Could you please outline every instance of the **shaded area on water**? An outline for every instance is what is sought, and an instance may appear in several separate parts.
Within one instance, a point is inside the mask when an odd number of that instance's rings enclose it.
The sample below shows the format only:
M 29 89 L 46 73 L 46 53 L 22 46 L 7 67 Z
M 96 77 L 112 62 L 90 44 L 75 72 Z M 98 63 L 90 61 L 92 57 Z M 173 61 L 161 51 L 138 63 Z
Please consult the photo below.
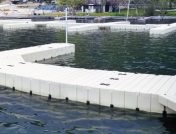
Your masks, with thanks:
M 176 132 L 176 130 L 174 126 L 176 122 L 176 117 L 172 115 L 167 118 L 168 119 L 163 119 L 160 114 L 151 114 L 143 112 L 138 112 L 130 110 L 116 109 L 118 108 L 111 109 L 107 107 L 101 107 L 94 105 L 87 106 L 84 104 L 76 102 L 65 102 L 65 100 L 55 100 L 47 101 L 47 98 L 38 96 L 31 96 L 27 94 L 19 92 L 13 92 L 12 89 L 4 89 L 2 86 L 0 89 L 0 129 L 2 134 L 11 133 L 17 134 L 24 133 L 35 133 L 40 134 L 45 133 L 52 134 L 50 133 L 73 134 L 86 134 L 90 133 L 95 134 L 144 134 L 153 133 L 151 134 L 165 133 L 172 133 Z

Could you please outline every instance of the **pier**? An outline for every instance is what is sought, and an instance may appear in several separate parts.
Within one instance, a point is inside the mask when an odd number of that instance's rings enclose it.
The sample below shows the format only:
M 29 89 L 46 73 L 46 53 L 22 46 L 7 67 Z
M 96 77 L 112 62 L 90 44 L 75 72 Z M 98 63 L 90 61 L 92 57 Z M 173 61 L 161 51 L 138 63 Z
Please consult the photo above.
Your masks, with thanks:
M 123 31 L 142 32 L 149 32 L 150 35 L 167 35 L 176 31 L 176 23 L 168 24 L 130 24 L 130 22 L 124 21 L 115 22 L 103 23 L 76 23 L 76 21 L 74 20 L 69 20 L 67 21 L 68 25 L 68 32 L 71 33 L 84 33 L 98 31 L 98 30 L 103 31 L 111 31 L 115 32 L 119 31 Z M 54 28 L 62 30 L 66 29 L 65 28 L 65 20 L 46 21 L 42 22 L 43 21 L 38 21 L 34 22 L 29 19 L 25 19 L 23 20 L 0 20 L 0 28 L 1 26 L 3 30 L 7 30 L 26 29 L 30 29 L 40 27 L 50 28 Z
M 166 35 L 170 33 L 172 33 L 176 31 L 176 23 L 171 23 L 173 24 L 163 25 L 164 26 L 154 28 L 150 30 L 150 34 L 153 35 Z
M 176 76 L 147 74 L 133 73 L 122 72 L 116 71 L 96 70 L 92 70 L 80 68 L 63 67 L 59 66 L 47 65 L 36 63 L 37 61 L 47 59 L 61 55 L 67 54 L 75 52 L 75 47 L 73 44 L 57 43 L 50 44 L 26 48 L 12 50 L 0 52 L 0 85 L 12 88 L 12 89 L 28 93 L 31 95 L 34 94 L 48 97 L 50 99 L 54 98 L 59 99 L 63 99 L 82 102 L 89 105 L 94 104 L 105 106 L 113 107 L 117 107 L 125 109 L 133 109 L 133 110 L 150 112 L 159 113 L 175 113 L 176 109 Z
M 123 31 L 142 32 L 149 32 L 150 35 L 167 35 L 176 31 L 176 23 L 168 24 L 130 24 L 130 22 L 126 21 L 113 22 L 105 23 L 76 23 L 76 21 L 74 20 L 69 20 L 67 21 L 68 25 L 68 32 L 71 33 L 84 33 L 98 31 L 98 30 L 103 31 L 111 31 L 115 32 L 119 31 Z M 50 28 L 54 28 L 62 30 L 66 29 L 65 28 L 65 20 L 46 21 L 34 21 L 34 22 L 29 19 L 25 19 L 23 20 L 0 20 L 0 28 L 1 26 L 3 30 L 9 30 L 24 29 L 28 29 L 40 27 Z

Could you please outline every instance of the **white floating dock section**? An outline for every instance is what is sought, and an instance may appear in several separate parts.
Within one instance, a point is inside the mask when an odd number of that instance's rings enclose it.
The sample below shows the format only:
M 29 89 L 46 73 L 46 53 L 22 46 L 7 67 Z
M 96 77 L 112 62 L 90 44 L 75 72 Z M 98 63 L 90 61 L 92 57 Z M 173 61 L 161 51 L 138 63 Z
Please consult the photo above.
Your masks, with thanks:
M 32 62 L 41 60 L 46 59 L 50 59 L 48 58 L 55 57 L 61 55 L 73 53 L 75 52 L 75 46 L 71 44 L 59 43 L 52 43 L 50 44 L 37 46 L 25 48 L 18 49 L 6 51 L 0 52 L 0 65 L 12 65 L 21 62 Z
M 165 34 L 172 31 L 176 30 L 176 24 L 164 25 L 166 24 L 150 24 L 142 25 L 130 24 L 129 22 L 125 21 L 118 22 L 102 23 L 76 23 L 76 21 L 74 20 L 68 20 L 68 32 L 71 33 L 80 33 L 93 32 L 98 30 L 107 31 L 125 31 L 142 32 L 140 31 L 149 32 L 153 35 L 154 34 Z M 47 21 L 41 22 L 33 22 L 30 20 L 26 19 L 24 20 L 9 20 L 11 21 L 4 20 L 0 20 L 0 26 L 3 27 L 3 30 L 8 30 L 25 29 L 29 29 L 38 27 L 55 28 L 59 29 L 64 30 L 66 25 L 64 20 Z
M 40 27 L 52 28 L 63 29 L 65 28 L 65 21 L 46 21 L 34 22 L 25 20 L 23 21 L 14 21 L 14 24 L 13 21 L 9 21 L 8 23 L 4 23 L 3 21 L 1 22 L 0 20 L 0 23 L 3 28 L 3 30 L 9 30 L 24 29 L 30 29 Z M 69 20 L 68 23 L 69 28 L 71 26 L 81 25 L 82 24 L 76 23 L 76 21 L 74 20 Z
M 172 23 L 174 24 L 169 24 L 154 28 L 150 29 L 150 35 L 165 35 L 176 31 L 176 23 Z
M 17 23 L 11 23 L 3 24 L 2 28 L 3 26 L 3 30 L 11 30 L 22 29 L 26 29 L 35 28 L 35 23 L 29 22 L 21 22 Z
M 31 19 L 14 19 L 10 20 L 0 20 L 0 25 L 8 24 L 12 23 L 10 24 L 14 23 L 12 24 L 17 23 L 22 23 L 31 22 Z
M 151 28 L 155 28 L 161 25 L 148 24 L 146 25 L 141 25 L 131 24 L 128 22 L 121 22 L 117 23 L 117 22 L 115 23 L 96 23 L 88 24 L 73 26 L 68 29 L 68 32 L 72 33 L 77 32 L 84 32 L 88 31 L 88 32 L 100 30 L 105 31 L 107 30 L 112 31 L 136 31 L 134 32 L 138 31 L 142 31 L 149 32 L 149 31 Z
M 161 113 L 164 111 L 168 113 L 176 113 L 176 76 L 158 75 L 146 74 L 142 74 L 128 73 L 115 71 L 95 70 L 91 70 L 79 68 L 63 67 L 60 66 L 46 65 L 35 63 L 31 63 L 31 62 L 61 55 L 70 53 L 74 53 L 76 47 L 72 44 L 66 44 L 55 43 L 51 44 L 45 45 L 0 52 L 0 85 L 8 87 L 13 88 L 20 91 L 39 95 L 44 96 L 49 96 L 53 98 L 60 99 L 64 99 L 68 98 L 69 100 L 81 102 L 106 106 L 112 106 L 127 109 L 137 109 L 143 111 Z
M 123 21 L 119 22 L 101 23 L 76 23 L 76 21 L 74 20 L 68 20 L 68 32 L 71 33 L 80 33 L 93 32 L 98 30 L 107 31 L 126 31 L 141 32 L 141 31 L 150 33 L 150 35 L 166 35 L 168 34 L 176 31 L 176 23 L 170 24 L 148 24 L 144 25 L 130 24 L 129 22 Z M 18 20 L 0 20 L 0 26 L 3 27 L 3 30 L 7 30 L 26 29 L 36 28 L 38 27 L 55 28 L 59 29 L 64 30 L 66 25 L 64 20 L 49 21 L 43 22 L 33 22 L 29 19 L 20 20 L 16 19 Z

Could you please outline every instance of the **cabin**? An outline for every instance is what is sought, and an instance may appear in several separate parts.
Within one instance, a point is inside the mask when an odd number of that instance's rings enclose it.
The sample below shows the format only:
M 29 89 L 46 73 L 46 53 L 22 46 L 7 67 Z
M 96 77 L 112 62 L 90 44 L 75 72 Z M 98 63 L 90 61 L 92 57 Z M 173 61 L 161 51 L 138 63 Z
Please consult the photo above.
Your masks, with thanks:
M 85 4 L 82 7 L 82 12 L 91 12 L 89 13 L 96 12 L 115 12 L 119 10 L 119 8 L 124 9 L 122 8 L 126 8 L 128 4 L 128 0 L 124 0 L 119 2 L 118 0 L 86 0 Z

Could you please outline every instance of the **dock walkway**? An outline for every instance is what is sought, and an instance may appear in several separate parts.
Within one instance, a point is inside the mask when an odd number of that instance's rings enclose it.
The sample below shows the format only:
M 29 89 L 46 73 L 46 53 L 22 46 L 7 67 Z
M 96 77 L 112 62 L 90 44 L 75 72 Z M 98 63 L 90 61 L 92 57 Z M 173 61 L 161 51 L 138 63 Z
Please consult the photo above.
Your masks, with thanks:
M 135 109 L 150 112 L 163 113 L 163 111 L 167 111 L 167 113 L 175 113 L 176 109 L 176 76 L 163 75 L 143 74 L 130 73 L 114 71 L 98 70 L 91 70 L 80 68 L 63 67 L 59 66 L 48 65 L 33 63 L 35 61 L 46 59 L 60 55 L 71 53 L 74 53 L 75 49 L 74 44 L 54 43 L 45 45 L 19 49 L 0 52 L 0 85 L 8 87 L 13 88 L 20 91 L 39 95 L 44 96 L 50 96 L 51 98 L 62 99 L 67 99 L 75 101 L 106 106 L 117 107 L 128 109 Z

